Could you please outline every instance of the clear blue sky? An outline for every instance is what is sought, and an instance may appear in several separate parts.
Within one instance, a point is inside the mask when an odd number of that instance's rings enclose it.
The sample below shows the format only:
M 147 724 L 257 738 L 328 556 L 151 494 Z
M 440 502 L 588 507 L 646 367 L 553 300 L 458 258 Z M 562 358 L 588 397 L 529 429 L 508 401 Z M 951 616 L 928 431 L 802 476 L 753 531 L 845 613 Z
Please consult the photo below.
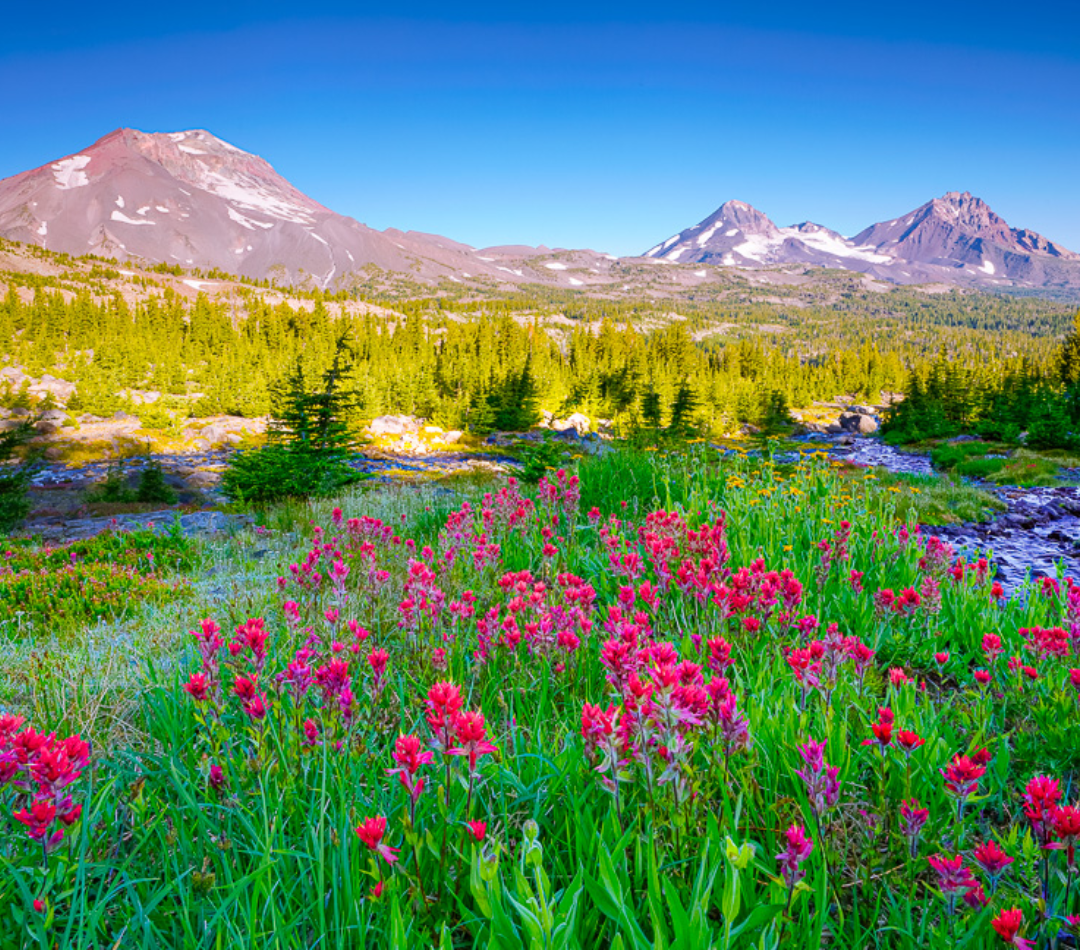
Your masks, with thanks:
M 526 243 L 637 253 L 701 219 L 729 197 L 749 201 L 782 225 L 810 219 L 850 234 L 877 220 L 892 218 L 947 190 L 968 190 L 982 197 L 1014 226 L 1030 227 L 1080 252 L 1080 15 L 1074 2 L 825 2 L 596 4 L 538 3 L 383 5 L 377 14 L 361 3 L 71 3 L 7 4 L 0 33 L 0 178 L 76 151 L 120 125 L 156 132 L 200 127 L 267 159 L 298 187 L 328 206 L 371 225 L 436 232 L 475 245 Z

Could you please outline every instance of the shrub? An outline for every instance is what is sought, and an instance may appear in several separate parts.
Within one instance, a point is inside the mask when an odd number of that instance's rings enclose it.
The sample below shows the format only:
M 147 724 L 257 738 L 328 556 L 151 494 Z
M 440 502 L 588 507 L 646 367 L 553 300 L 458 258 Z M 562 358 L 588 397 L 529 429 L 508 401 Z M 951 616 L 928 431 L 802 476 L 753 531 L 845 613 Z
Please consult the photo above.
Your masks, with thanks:
M 163 470 L 158 462 L 150 461 L 141 473 L 135 492 L 135 500 L 141 502 L 172 504 L 177 501 L 177 494 L 173 488 L 166 483 Z
M 261 504 L 291 498 L 328 495 L 347 485 L 365 479 L 367 475 L 350 467 L 345 460 L 321 456 L 317 453 L 295 451 L 281 445 L 268 445 L 235 453 L 222 477 L 221 488 L 226 497 L 238 502 Z
M 86 493 L 85 500 L 89 503 L 129 503 L 136 500 L 136 492 L 129 486 L 121 464 L 116 463 L 109 466 L 104 479 L 95 485 Z
M 536 484 L 546 472 L 563 464 L 565 460 L 565 454 L 563 449 L 560 445 L 549 438 L 545 438 L 542 442 L 530 445 L 519 452 L 523 464 L 523 468 L 520 475 L 521 480 L 528 484 Z

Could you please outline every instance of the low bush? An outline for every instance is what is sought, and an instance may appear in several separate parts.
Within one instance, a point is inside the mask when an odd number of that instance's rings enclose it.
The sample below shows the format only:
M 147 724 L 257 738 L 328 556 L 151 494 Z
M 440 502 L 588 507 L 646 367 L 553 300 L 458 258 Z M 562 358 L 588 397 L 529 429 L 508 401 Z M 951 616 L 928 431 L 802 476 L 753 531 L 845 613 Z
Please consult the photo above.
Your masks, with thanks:
M 321 456 L 317 453 L 298 451 L 282 445 L 267 445 L 234 453 L 222 477 L 221 488 L 226 497 L 236 502 L 252 504 L 265 504 L 291 498 L 300 498 L 325 496 L 366 478 L 366 474 L 351 467 L 347 459 Z
M 151 460 L 141 472 L 135 492 L 135 500 L 139 502 L 173 504 L 177 499 L 177 493 L 165 480 L 164 473 L 160 463 Z

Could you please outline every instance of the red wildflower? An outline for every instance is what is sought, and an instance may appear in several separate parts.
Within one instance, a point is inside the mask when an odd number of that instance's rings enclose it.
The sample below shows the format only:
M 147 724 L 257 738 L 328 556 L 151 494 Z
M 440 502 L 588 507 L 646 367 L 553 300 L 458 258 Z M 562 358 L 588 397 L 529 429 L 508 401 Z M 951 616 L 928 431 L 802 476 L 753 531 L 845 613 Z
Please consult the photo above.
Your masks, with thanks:
M 447 750 L 448 755 L 468 756 L 470 773 L 475 772 L 478 758 L 497 751 L 496 747 L 486 739 L 485 719 L 481 711 L 460 713 L 454 720 L 454 732 L 458 745 Z
M 897 746 L 904 752 L 909 755 L 921 746 L 925 744 L 925 740 L 912 731 L 908 730 L 902 730 L 897 733 L 896 740 Z
M 368 848 L 382 856 L 388 863 L 393 864 L 398 860 L 397 853 L 401 850 L 392 848 L 382 843 L 387 823 L 387 818 L 380 816 L 365 819 L 355 830 L 358 837 Z
M 871 725 L 874 738 L 863 740 L 863 745 L 877 745 L 881 750 L 883 754 L 886 747 L 892 743 L 892 734 L 894 717 L 890 707 L 879 707 L 879 720 Z
M 996 889 L 998 880 L 1014 861 L 1012 857 L 1008 856 L 994 841 L 988 841 L 974 849 L 972 856 L 973 862 L 989 877 L 992 894 Z
M 991 922 L 994 929 L 1006 944 L 1016 947 L 1020 950 L 1033 950 L 1035 943 L 1019 936 L 1019 932 L 1022 925 L 1022 912 L 1018 907 L 1007 910 L 1002 910 Z
M 956 895 L 973 884 L 970 870 L 963 864 L 963 854 L 958 854 L 953 858 L 948 858 L 943 855 L 939 854 L 928 857 L 928 862 L 938 875 L 938 887 L 946 897 L 954 900 Z
M 184 685 L 183 689 L 190 695 L 195 702 L 204 702 L 209 698 L 208 689 L 209 686 L 206 675 L 202 673 L 192 673 L 188 683 Z
M 985 766 L 978 764 L 970 757 L 956 754 L 947 768 L 940 770 L 945 779 L 946 791 L 957 799 L 958 809 L 958 816 L 962 814 L 964 804 L 969 797 L 977 791 L 979 779 L 985 774 L 986 770 Z

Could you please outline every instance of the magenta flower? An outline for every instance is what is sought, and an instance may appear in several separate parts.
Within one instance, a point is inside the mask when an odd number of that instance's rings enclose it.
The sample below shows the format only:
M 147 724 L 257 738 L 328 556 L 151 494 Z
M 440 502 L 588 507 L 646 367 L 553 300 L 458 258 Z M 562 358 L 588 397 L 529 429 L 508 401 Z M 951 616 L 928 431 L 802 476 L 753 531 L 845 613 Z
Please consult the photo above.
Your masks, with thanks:
M 989 841 L 974 849 L 972 856 L 973 862 L 987 875 L 990 885 L 991 897 L 994 893 L 999 880 L 1015 859 L 1009 857 L 994 841 Z
M 415 735 L 398 735 L 392 757 L 397 764 L 396 768 L 386 770 L 388 775 L 397 775 L 401 784 L 409 795 L 413 808 L 423 790 L 425 778 L 414 778 L 421 767 L 433 761 L 434 753 L 428 750 L 424 750 L 420 738 Z
M 947 792 L 957 800 L 958 818 L 962 816 L 963 808 L 967 799 L 977 791 L 980 778 L 985 774 L 986 770 L 985 766 L 966 756 L 956 754 L 946 769 L 939 770 L 946 780 L 945 785 Z
M 918 842 L 922 829 L 929 817 L 929 809 L 921 808 L 917 799 L 902 801 L 900 811 L 902 826 L 902 832 L 909 842 L 910 855 L 913 859 L 916 855 Z
M 799 777 L 803 779 L 810 805 L 818 819 L 837 804 L 840 791 L 840 784 L 837 779 L 839 767 L 829 765 L 823 757 L 827 739 L 819 743 L 812 740 L 798 748 L 806 768 L 795 771 Z
M 487 740 L 484 716 L 480 711 L 460 713 L 454 720 L 454 732 L 458 745 L 447 750 L 447 755 L 468 757 L 470 774 L 476 772 L 477 761 L 480 756 L 496 752 L 498 748 Z
M 955 908 L 955 902 L 960 893 L 969 889 L 976 883 L 972 877 L 970 869 L 963 864 L 963 855 L 959 854 L 952 859 L 939 854 L 928 857 L 928 862 L 937 874 L 939 888 L 948 903 L 948 914 L 952 914 Z
M 790 890 L 805 876 L 805 872 L 800 865 L 809 857 L 813 850 L 813 840 L 806 835 L 804 827 L 799 824 L 793 824 L 784 833 L 786 848 L 776 855 L 780 872 Z
M 392 848 L 381 842 L 385 833 L 387 822 L 386 817 L 378 816 L 365 819 L 355 830 L 358 837 L 368 848 L 383 857 L 388 863 L 393 864 L 398 860 L 397 855 L 401 849 Z

